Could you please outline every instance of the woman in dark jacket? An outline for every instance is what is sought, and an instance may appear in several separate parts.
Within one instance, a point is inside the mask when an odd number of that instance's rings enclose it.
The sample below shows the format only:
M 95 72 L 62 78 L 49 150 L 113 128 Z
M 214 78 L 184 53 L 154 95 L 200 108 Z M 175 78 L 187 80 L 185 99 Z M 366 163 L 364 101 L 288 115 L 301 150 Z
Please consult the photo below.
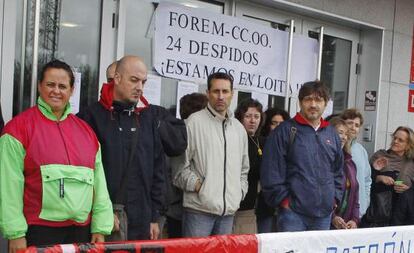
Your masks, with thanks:
M 392 141 L 390 149 L 377 151 L 370 159 L 371 166 L 374 168 L 372 172 L 373 182 L 371 190 L 371 202 L 364 220 L 364 226 L 369 227 L 375 227 L 392 225 L 397 224 L 404 224 L 409 217 L 414 215 L 414 213 L 407 213 L 407 208 L 404 199 L 412 198 L 413 191 L 406 191 L 411 188 L 414 177 L 414 165 L 413 161 L 414 151 L 414 134 L 412 128 L 400 126 L 395 131 L 392 136 Z M 374 165 L 381 159 L 386 159 L 382 166 Z
M 4 122 L 1 109 L 1 104 L 0 107 L 0 133 L 1 133 L 4 126 Z
M 233 234 L 253 234 L 257 233 L 257 223 L 255 211 L 256 203 L 258 195 L 258 186 L 260 175 L 260 170 L 262 155 L 262 151 L 264 144 L 263 139 L 259 134 L 262 121 L 262 104 L 258 101 L 250 98 L 242 101 L 238 106 L 235 112 L 235 116 L 242 124 L 247 132 L 248 138 L 249 163 L 250 169 L 248 175 L 248 191 L 243 201 L 241 201 L 239 210 L 235 214 L 233 229 Z
M 260 192 L 258 197 L 256 211 L 257 221 L 257 225 L 258 233 L 265 233 L 276 232 L 276 223 L 277 219 L 275 214 L 276 212 L 275 208 L 270 207 L 265 203 L 262 192 Z M 271 131 L 273 130 L 283 122 L 290 119 L 290 117 L 288 113 L 282 109 L 276 108 L 269 108 L 265 113 L 265 121 L 261 133 L 263 138 L 267 138 Z

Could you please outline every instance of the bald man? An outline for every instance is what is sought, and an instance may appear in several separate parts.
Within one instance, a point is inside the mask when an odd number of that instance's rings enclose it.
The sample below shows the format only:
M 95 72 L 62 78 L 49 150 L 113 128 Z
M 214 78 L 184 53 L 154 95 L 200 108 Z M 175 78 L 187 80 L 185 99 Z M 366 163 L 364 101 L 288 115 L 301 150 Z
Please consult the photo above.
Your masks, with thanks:
M 164 172 L 165 161 L 158 130 L 158 123 L 152 110 L 148 109 L 148 104 L 142 96 L 144 85 L 147 79 L 147 69 L 142 59 L 136 56 L 125 56 L 117 63 L 113 83 L 103 85 L 100 100 L 81 112 L 78 116 L 85 120 L 94 130 L 101 144 L 102 156 L 108 188 L 114 208 L 115 219 L 114 232 L 110 240 L 134 240 L 157 239 L 159 235 L 159 227 L 157 222 L 163 205 Z M 137 107 L 139 101 L 141 106 Z
M 180 155 L 186 150 L 187 144 L 187 133 L 185 124 L 183 120 L 177 118 L 166 109 L 163 107 L 158 105 L 148 104 L 147 100 L 141 95 L 140 101 L 137 105 L 139 107 L 143 105 L 147 108 L 150 109 L 155 116 L 158 122 L 160 136 L 164 151 L 167 156 L 172 157 Z M 110 84 L 114 79 L 116 68 L 119 61 L 115 61 L 108 66 L 106 71 L 107 83 Z M 107 89 L 104 86 L 103 89 Z
M 113 81 L 115 74 L 118 61 L 116 61 L 112 63 L 107 67 L 106 72 L 107 83 L 109 83 Z

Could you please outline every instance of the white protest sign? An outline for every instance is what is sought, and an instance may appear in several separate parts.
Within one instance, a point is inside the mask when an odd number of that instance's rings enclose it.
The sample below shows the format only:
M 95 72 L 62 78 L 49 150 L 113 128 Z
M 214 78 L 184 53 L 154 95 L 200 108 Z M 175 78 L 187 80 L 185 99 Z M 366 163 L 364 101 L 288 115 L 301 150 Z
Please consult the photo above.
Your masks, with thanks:
M 298 94 L 299 90 L 304 83 L 310 81 L 316 80 L 317 76 L 317 65 L 319 48 L 319 44 L 317 40 L 301 35 L 294 34 L 293 38 L 292 53 L 292 61 L 290 93 L 289 94 L 290 98 L 289 113 L 291 117 L 294 117 L 299 110 L 300 110 L 298 98 Z
M 145 83 L 143 92 L 144 96 L 150 104 L 159 105 L 160 105 L 161 101 L 161 77 L 154 75 L 152 75 L 148 74 L 146 83 Z
M 238 98 L 238 93 L 239 91 L 234 89 L 233 91 L 233 95 L 230 106 L 229 105 L 229 110 L 233 112 L 235 112 L 235 111 L 237 108 L 238 102 L 237 104 Z
M 185 95 L 193 93 L 198 92 L 198 85 L 194 83 L 181 81 L 179 82 L 178 83 L 177 90 L 176 113 L 176 118 L 177 118 L 181 119 L 180 110 L 180 99 Z
M 160 75 L 173 78 L 198 82 L 205 82 L 208 75 L 214 72 L 225 72 L 234 76 L 235 89 L 253 91 L 276 95 L 285 95 L 287 53 L 288 43 L 288 33 L 237 18 L 193 8 L 187 8 L 183 6 L 165 2 L 161 2 L 156 11 L 154 42 L 154 67 Z
M 262 105 L 263 106 L 262 110 L 265 111 L 267 110 L 268 105 L 268 101 L 269 97 L 268 94 L 259 93 L 255 92 L 252 92 L 251 94 L 251 98 L 254 99 L 258 100 Z
M 297 232 L 271 233 L 257 235 L 259 248 L 257 253 L 306 253 L 310 252 L 327 253 L 335 253 L 368 252 L 372 253 L 413 252 L 414 246 L 414 226 L 401 226 L 399 227 L 390 227 L 362 229 L 340 230 L 315 231 Z
M 315 81 L 317 77 L 317 64 L 318 60 L 319 44 L 317 40 L 312 38 L 307 37 L 302 35 L 298 35 L 294 34 L 293 38 L 292 53 L 292 58 L 291 65 L 292 63 L 291 78 L 291 92 L 293 97 L 297 97 L 298 92 L 302 84 L 309 81 Z

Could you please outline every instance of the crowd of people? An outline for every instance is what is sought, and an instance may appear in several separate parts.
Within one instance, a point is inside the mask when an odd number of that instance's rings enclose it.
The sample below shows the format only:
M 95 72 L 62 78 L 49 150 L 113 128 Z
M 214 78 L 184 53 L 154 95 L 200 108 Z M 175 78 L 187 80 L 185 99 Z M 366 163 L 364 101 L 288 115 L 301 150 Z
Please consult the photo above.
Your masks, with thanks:
M 387 150 L 378 150 L 369 158 L 368 153 L 357 140 L 364 116 L 356 109 L 352 108 L 323 120 L 322 116 L 329 99 L 329 91 L 323 83 L 316 81 L 304 83 L 298 94 L 300 110 L 292 119 L 285 110 L 274 108 L 266 109 L 258 100 L 248 99 L 241 102 L 233 114 L 229 108 L 234 93 L 232 76 L 219 72 L 208 76 L 206 94 L 196 93 L 186 95 L 180 99 L 180 120 L 162 106 L 150 105 L 143 95 L 143 88 L 147 79 L 147 68 L 141 57 L 126 56 L 107 67 L 107 82 L 102 87 L 99 100 L 73 116 L 69 103 L 74 87 L 74 76 L 70 66 L 62 61 L 54 60 L 46 64 L 39 75 L 37 104 L 13 118 L 5 126 L 1 116 L 0 159 L 0 230 L 9 243 L 9 253 L 31 246 L 70 243 L 160 239 L 164 230 L 169 238 L 192 237 L 226 234 L 239 234 L 338 229 L 414 224 L 414 191 L 412 185 L 414 178 L 414 132 L 410 127 L 399 126 L 392 135 L 391 147 Z

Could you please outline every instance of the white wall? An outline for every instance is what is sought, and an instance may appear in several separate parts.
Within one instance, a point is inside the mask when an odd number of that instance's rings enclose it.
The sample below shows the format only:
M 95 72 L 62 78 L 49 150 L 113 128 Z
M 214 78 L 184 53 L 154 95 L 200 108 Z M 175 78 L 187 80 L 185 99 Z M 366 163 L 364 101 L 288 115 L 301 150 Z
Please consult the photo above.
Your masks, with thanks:
M 344 1 L 332 0 L 286 0 L 289 2 L 295 3 L 323 11 L 375 25 L 385 28 L 384 35 L 381 76 L 379 88 L 380 93 L 378 109 L 376 145 L 374 149 L 385 148 L 389 146 L 391 140 L 389 135 L 400 125 L 407 125 L 414 129 L 414 114 L 407 111 L 408 97 L 408 86 L 409 82 L 413 36 L 414 14 L 414 0 L 348 0 Z

